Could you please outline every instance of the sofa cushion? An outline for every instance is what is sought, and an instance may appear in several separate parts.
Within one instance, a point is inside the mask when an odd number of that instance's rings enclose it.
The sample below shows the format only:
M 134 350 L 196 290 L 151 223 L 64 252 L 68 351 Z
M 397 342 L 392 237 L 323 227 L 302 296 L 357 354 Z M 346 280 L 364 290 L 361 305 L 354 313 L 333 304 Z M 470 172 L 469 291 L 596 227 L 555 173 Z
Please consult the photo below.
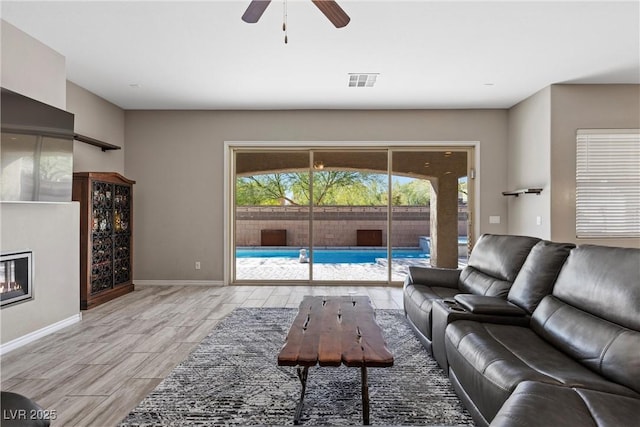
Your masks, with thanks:
M 553 345 L 598 374 L 640 392 L 640 303 L 640 249 L 617 248 L 600 246 L 586 245 L 573 249 L 558 277 L 551 296 L 545 297 L 532 315 L 531 327 L 538 334 Z
M 546 296 L 532 316 L 531 327 L 537 334 L 556 347 L 561 349 L 568 355 L 593 371 L 613 381 L 618 382 L 640 392 L 640 332 L 628 329 L 614 323 L 609 322 L 566 304 L 553 296 Z
M 553 291 L 554 296 L 566 303 L 598 317 L 620 325 L 640 332 L 640 262 L 640 249 L 626 248 L 619 248 L 590 245 L 582 245 L 572 250 L 556 281 Z
M 516 277 L 508 293 L 507 299 L 525 310 L 529 315 L 533 312 L 544 296 L 550 294 L 563 265 L 575 245 L 568 243 L 556 243 L 544 240 L 537 243 L 531 250 Z
M 529 328 L 516 326 L 476 322 L 462 320 L 453 322 L 446 327 L 445 343 L 447 359 L 458 380 L 484 417 L 490 421 L 519 383 L 528 380 L 571 387 L 580 387 L 639 398 L 639 394 L 628 388 L 610 381 L 587 368 L 569 356 L 550 345 Z
M 472 267 L 465 267 L 461 273 L 460 278 L 460 293 L 470 293 L 478 295 L 499 297 L 505 299 L 512 284 L 512 282 L 498 278 L 477 270 Z
M 570 388 L 542 383 L 526 381 L 518 385 L 513 393 L 505 403 L 491 423 L 491 427 L 525 427 L 574 425 L 584 427 L 615 427 L 636 425 L 640 419 L 640 400 L 608 393 L 578 388 Z
M 472 293 L 477 295 L 498 296 L 506 298 L 511 286 L 531 249 L 540 239 L 534 237 L 484 234 L 477 241 L 469 258 L 467 267 L 464 268 L 460 276 L 460 286 L 461 293 Z
M 430 340 L 432 339 L 431 323 L 432 307 L 433 301 L 445 298 L 450 298 L 457 294 L 459 290 L 445 287 L 419 285 L 417 284 L 406 284 L 403 295 L 405 312 L 407 316 L 421 333 Z

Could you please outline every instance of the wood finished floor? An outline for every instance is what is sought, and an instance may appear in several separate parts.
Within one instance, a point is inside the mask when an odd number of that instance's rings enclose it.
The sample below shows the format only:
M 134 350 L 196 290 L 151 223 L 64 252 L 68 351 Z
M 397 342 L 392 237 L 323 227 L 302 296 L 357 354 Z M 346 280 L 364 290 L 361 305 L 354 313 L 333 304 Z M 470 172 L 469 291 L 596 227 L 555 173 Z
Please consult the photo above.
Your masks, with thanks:
M 52 422 L 52 426 L 75 426 L 108 427 L 117 425 L 177 364 L 183 360 L 223 317 L 237 307 L 286 307 L 297 308 L 304 295 L 344 295 L 351 291 L 370 297 L 375 308 L 402 309 L 402 289 L 398 287 L 294 286 L 241 286 L 219 287 L 179 286 L 137 286 L 134 292 L 83 313 L 81 322 L 8 353 L 1 358 L 1 389 L 27 395 L 46 409 L 56 411 L 57 419 Z

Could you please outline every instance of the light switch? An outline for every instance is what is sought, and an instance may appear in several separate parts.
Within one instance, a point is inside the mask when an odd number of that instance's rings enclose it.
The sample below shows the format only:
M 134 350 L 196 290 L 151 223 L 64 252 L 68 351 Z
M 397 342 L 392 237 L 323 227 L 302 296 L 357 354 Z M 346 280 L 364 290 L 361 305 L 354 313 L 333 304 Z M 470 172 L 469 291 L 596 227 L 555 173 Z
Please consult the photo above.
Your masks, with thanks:
M 489 223 L 492 224 L 500 224 L 501 220 L 501 217 L 499 216 L 489 216 Z

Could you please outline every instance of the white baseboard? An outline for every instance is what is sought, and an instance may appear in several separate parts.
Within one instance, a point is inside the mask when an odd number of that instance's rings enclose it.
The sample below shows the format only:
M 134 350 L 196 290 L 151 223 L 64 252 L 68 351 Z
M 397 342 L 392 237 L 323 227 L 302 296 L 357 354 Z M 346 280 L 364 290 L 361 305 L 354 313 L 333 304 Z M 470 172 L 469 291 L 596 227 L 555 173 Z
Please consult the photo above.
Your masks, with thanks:
M 166 286 L 224 286 L 224 281 L 206 280 L 140 280 L 134 279 L 133 282 L 136 285 L 143 285 Z
M 9 352 L 34 341 L 41 338 L 56 332 L 82 320 L 82 313 L 77 314 L 35 331 L 10 341 L 4 344 L 0 345 L 0 355 L 3 355 Z

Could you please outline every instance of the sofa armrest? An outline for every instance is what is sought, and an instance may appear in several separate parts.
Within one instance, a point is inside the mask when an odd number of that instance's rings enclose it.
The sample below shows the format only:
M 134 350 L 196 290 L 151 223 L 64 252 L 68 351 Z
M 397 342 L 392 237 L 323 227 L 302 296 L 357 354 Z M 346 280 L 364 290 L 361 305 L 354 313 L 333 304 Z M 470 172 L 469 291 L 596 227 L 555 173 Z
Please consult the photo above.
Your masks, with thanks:
M 418 267 L 409 267 L 409 272 L 406 283 L 421 284 L 421 285 L 445 287 L 449 288 L 458 289 L 458 284 L 461 270 L 457 269 L 438 268 Z
M 468 311 L 475 314 L 486 314 L 512 316 L 523 316 L 527 315 L 527 312 L 518 306 L 498 297 L 494 297 L 469 294 L 459 294 L 454 297 L 455 301 Z

